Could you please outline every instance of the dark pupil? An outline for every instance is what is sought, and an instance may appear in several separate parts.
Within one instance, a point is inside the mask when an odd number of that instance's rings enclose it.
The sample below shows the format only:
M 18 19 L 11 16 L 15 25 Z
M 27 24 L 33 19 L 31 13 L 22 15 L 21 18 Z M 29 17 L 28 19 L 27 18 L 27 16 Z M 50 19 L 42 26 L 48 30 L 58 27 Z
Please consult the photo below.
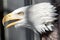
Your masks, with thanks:
M 20 14 L 22 13 L 17 13 Z

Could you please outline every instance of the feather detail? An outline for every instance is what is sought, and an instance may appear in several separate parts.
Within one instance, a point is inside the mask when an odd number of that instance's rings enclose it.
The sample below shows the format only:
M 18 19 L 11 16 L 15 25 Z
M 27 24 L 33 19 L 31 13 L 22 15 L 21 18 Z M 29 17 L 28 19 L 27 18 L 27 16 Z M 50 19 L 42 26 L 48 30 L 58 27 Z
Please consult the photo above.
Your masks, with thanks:
M 56 11 L 55 8 L 57 8 L 52 5 L 50 4 L 52 3 L 42 2 L 44 3 L 40 3 L 32 6 L 29 11 L 30 11 L 29 18 L 29 19 L 33 24 L 37 31 L 41 33 L 47 31 L 52 31 L 52 25 L 54 24 L 50 24 L 55 20 L 56 20 L 55 16 L 59 14 L 56 14 L 55 11 Z M 51 23 L 46 26 L 44 25 L 46 24 L 49 23 Z

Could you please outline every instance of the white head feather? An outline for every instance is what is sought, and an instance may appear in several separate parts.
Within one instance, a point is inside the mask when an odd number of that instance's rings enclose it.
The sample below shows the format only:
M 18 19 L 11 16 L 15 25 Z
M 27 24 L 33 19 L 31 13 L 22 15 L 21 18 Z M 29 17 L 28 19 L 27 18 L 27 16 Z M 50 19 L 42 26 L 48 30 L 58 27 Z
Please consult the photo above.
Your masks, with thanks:
M 53 12 L 57 11 L 54 9 L 57 8 L 52 5 L 50 4 L 52 3 L 42 2 L 44 3 L 39 3 L 35 5 L 32 5 L 31 7 L 29 6 L 24 7 L 20 8 L 19 8 L 13 11 L 12 13 L 16 14 L 15 15 L 20 12 L 23 11 L 25 15 L 24 15 L 23 19 L 24 18 L 22 21 L 16 22 L 18 23 L 14 26 L 17 28 L 16 26 L 20 26 L 19 27 L 27 25 L 26 12 L 27 8 L 30 7 L 28 10 L 29 11 L 29 15 L 28 18 L 29 16 L 29 21 L 33 23 L 34 26 L 39 33 L 45 32 L 46 30 L 49 31 L 49 30 L 52 31 L 52 26 L 53 26 L 52 22 L 57 19 L 53 16 L 56 16 L 57 14 Z M 46 24 L 46 25 L 45 26 L 45 24 Z

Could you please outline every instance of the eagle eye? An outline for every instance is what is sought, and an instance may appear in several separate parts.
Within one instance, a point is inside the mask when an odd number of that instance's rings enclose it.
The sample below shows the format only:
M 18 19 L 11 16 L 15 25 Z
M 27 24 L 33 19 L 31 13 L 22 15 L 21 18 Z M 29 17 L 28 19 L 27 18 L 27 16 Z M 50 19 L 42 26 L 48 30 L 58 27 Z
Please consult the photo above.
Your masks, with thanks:
M 20 15 L 20 16 L 25 14 L 23 13 L 25 12 L 19 12 L 18 15 Z

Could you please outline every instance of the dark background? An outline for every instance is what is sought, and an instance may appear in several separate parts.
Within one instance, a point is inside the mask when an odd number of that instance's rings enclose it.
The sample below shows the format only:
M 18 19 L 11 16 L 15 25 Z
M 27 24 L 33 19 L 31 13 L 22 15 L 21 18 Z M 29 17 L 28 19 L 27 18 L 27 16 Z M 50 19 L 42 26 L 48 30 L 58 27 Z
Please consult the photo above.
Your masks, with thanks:
M 2 24 L 3 12 L 3 0 L 0 0 L 0 40 L 4 40 L 5 39 L 4 36 L 4 26 Z

